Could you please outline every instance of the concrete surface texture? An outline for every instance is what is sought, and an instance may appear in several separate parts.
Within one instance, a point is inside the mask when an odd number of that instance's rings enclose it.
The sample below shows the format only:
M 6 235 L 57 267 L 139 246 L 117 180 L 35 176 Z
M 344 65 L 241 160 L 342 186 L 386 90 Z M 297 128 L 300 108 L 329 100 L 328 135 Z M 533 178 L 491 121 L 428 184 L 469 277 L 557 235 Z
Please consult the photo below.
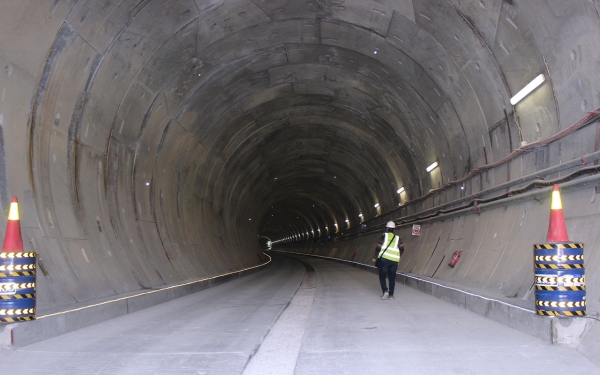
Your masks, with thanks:
M 324 260 L 301 259 L 314 267 L 316 272 L 306 274 L 302 288 L 298 289 L 304 273 L 304 266 L 286 258 L 276 260 L 277 266 L 179 299 L 16 350 L 0 350 L 3 371 L 32 374 L 88 374 L 92 375 L 175 374 L 338 374 L 487 374 L 532 374 L 543 368 L 548 375 L 571 373 L 596 374 L 600 369 L 571 349 L 543 343 L 527 335 L 404 286 L 398 288 L 395 300 L 381 301 L 377 277 L 369 272 Z M 277 318 L 288 303 L 289 307 Z
M 38 252 L 38 313 L 46 312 L 211 275 L 216 275 L 259 264 L 265 241 L 294 243 L 298 251 L 314 251 L 315 245 L 341 257 L 367 259 L 374 232 L 389 218 L 408 225 L 401 230 L 410 250 L 402 267 L 407 271 L 531 303 L 531 244 L 544 241 L 549 205 L 543 185 L 555 181 L 563 186 L 565 213 L 572 239 L 586 243 L 588 314 L 598 317 L 600 300 L 598 270 L 598 160 L 600 156 L 599 91 L 600 3 L 588 0 L 299 0 L 291 1 L 227 0 L 4 0 L 0 2 L 0 203 L 2 231 L 11 195 L 19 196 L 25 249 Z M 579 349 L 589 358 L 600 358 L 599 326 L 587 327 Z M 547 81 L 520 102 L 511 106 L 509 99 L 540 73 Z M 454 250 L 464 250 L 459 268 L 449 269 L 443 265 Z M 414 223 L 423 224 L 421 237 L 410 239 L 407 228 Z M 439 166 L 430 172 L 425 169 L 436 161 Z

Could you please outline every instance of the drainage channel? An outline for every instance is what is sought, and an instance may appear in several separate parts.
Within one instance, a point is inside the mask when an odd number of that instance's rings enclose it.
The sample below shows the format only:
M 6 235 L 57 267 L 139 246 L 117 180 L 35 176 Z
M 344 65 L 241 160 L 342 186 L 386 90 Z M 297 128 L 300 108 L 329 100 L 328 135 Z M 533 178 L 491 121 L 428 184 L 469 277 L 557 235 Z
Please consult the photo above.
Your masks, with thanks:
M 305 266 L 306 272 L 301 285 L 287 307 L 280 316 L 271 329 L 244 370 L 243 375 L 293 375 L 305 330 L 307 325 L 314 298 L 316 283 L 315 270 L 311 265 L 294 258 Z

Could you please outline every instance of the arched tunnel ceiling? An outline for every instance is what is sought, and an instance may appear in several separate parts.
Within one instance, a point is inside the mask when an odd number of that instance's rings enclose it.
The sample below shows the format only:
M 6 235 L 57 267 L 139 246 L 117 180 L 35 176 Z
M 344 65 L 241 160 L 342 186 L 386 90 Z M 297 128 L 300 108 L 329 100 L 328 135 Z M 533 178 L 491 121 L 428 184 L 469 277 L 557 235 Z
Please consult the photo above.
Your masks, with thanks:
M 496 0 L 336 0 L 260 1 L 256 0 L 92 1 L 65 1 L 51 10 L 65 15 L 40 73 L 32 108 L 30 152 L 34 199 L 43 230 L 68 238 L 91 238 L 106 225 L 112 225 L 116 244 L 129 237 L 132 244 L 142 244 L 149 232 L 144 223 L 155 223 L 162 243 L 227 248 L 244 253 L 248 240 L 263 234 L 275 240 L 307 232 L 309 237 L 327 236 L 385 212 L 465 175 L 474 168 L 501 159 L 523 143 L 550 137 L 582 114 L 558 112 L 559 97 L 544 49 L 533 30 L 541 21 L 535 18 L 535 4 Z M 541 72 L 548 76 L 547 82 L 516 107 L 510 106 L 509 98 Z M 513 129 L 513 135 L 491 134 L 500 125 Z M 91 193 L 81 182 L 99 180 Z M 430 174 L 424 169 L 436 160 L 440 166 Z M 67 168 L 55 167 L 56 158 L 65 161 Z M 552 13 L 565 8 L 553 3 Z

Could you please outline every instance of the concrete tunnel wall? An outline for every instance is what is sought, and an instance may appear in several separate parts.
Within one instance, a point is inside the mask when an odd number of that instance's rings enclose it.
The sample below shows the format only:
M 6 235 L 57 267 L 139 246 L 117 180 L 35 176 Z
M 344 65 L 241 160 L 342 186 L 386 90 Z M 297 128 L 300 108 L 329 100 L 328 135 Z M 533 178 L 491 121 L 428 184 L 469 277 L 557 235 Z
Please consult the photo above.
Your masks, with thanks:
M 369 224 L 416 214 L 599 151 L 597 119 L 576 123 L 600 106 L 598 91 L 599 6 L 597 1 L 435 0 L 326 1 L 106 0 L 9 0 L 0 2 L 0 141 L 0 204 L 5 214 L 12 194 L 19 196 L 25 247 L 38 252 L 38 310 L 43 311 L 258 265 L 258 235 L 280 240 L 294 236 L 301 241 L 332 238 L 344 231 L 358 231 L 361 220 Z M 484 214 L 486 226 L 468 216 L 432 225 L 433 232 L 450 233 L 479 248 L 504 249 L 502 259 L 488 284 L 474 277 L 467 280 L 442 272 L 435 277 L 506 293 L 524 293 L 525 250 L 493 238 L 490 225 L 507 232 L 526 210 L 525 224 L 541 239 L 548 221 L 536 202 L 523 202 L 503 214 Z M 590 189 L 570 195 L 578 213 L 567 220 L 574 239 L 586 241 L 590 313 L 598 312 L 596 237 L 580 229 L 598 222 L 595 200 Z M 541 72 L 547 76 L 546 83 L 514 107 L 508 99 Z M 485 278 L 492 258 L 477 257 L 473 267 Z M 579 164 L 542 176 L 550 179 L 567 175 L 581 168 Z M 420 252 L 441 254 L 425 234 Z M 424 169 L 435 160 L 441 165 L 430 174 Z M 415 257 L 414 270 L 430 272 Z M 505 163 L 497 163 L 511 154 L 516 156 Z M 470 173 L 487 165 L 485 173 Z

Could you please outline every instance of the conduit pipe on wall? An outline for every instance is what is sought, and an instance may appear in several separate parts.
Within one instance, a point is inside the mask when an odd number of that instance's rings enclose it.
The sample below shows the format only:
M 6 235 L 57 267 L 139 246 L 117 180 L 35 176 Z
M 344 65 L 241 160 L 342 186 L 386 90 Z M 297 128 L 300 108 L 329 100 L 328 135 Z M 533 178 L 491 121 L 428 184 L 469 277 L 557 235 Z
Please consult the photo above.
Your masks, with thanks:
M 431 190 L 430 192 L 422 196 L 407 202 L 402 206 L 388 212 L 389 213 L 396 211 L 401 208 L 424 200 L 431 196 L 448 189 L 453 186 L 465 182 L 476 175 L 509 162 L 517 156 L 530 152 L 554 142 L 588 125 L 590 125 L 600 120 L 600 108 L 589 113 L 577 122 L 564 130 L 550 137 L 524 146 L 514 151 L 505 157 L 495 162 L 474 169 L 466 175 L 458 180 L 452 181 L 436 189 Z
M 558 165 L 541 170 L 536 172 L 507 182 L 482 191 L 478 192 L 476 196 L 471 195 L 438 205 L 438 206 L 422 211 L 417 214 L 405 216 L 405 219 L 421 216 L 425 214 L 436 212 L 442 210 L 447 207 L 461 204 L 465 202 L 470 202 L 479 197 L 485 196 L 501 190 L 508 189 L 513 186 L 518 185 L 538 179 L 542 176 L 549 175 L 590 163 L 600 160 L 600 151 L 597 151 Z M 366 230 L 360 232 L 370 232 L 371 229 L 380 230 L 384 224 L 376 224 Z M 382 217 L 379 217 L 370 219 L 364 222 L 367 224 Z M 397 209 L 385 213 L 388 214 L 395 212 Z M 513 190 L 513 194 L 518 194 L 518 190 Z M 545 180 L 539 180 L 541 181 L 551 183 Z M 406 208 L 404 204 L 402 208 Z M 585 168 L 579 169 L 584 170 Z
M 494 163 L 488 164 L 473 170 L 466 176 L 458 180 L 450 182 L 440 188 L 432 190 L 425 195 L 406 202 L 400 206 L 366 221 L 362 224 L 366 224 L 385 216 L 387 221 L 387 215 L 422 201 L 442 191 L 446 190 L 455 185 L 462 183 L 478 174 L 501 165 L 513 159 L 521 154 L 527 153 L 549 144 L 570 134 L 588 125 L 590 125 L 600 120 L 600 112 L 597 110 L 591 112 L 570 127 L 558 133 L 553 136 L 528 145 L 516 150 L 502 159 Z M 572 160 L 507 182 L 477 193 L 477 196 L 482 196 L 488 194 L 539 178 L 542 175 L 548 175 L 594 161 L 600 160 L 600 151 L 598 151 Z M 442 208 L 472 200 L 474 196 L 468 196 L 446 203 L 442 204 L 427 210 L 419 212 L 419 215 L 428 212 L 432 212 Z M 372 228 L 381 228 L 381 224 Z M 361 228 L 358 226 L 349 230 Z
M 507 193 L 498 196 L 485 199 L 480 199 L 471 197 L 465 198 L 471 202 L 465 205 L 447 210 L 440 209 L 441 207 L 456 203 L 458 200 L 418 213 L 420 214 L 411 215 L 393 220 L 400 226 L 412 225 L 414 223 L 448 218 L 451 214 L 453 216 L 468 213 L 478 213 L 482 212 L 484 208 L 489 208 L 494 207 L 498 204 L 513 204 L 518 203 L 524 200 L 529 200 L 531 195 L 535 196 L 539 194 L 544 198 L 546 189 L 541 189 L 535 192 L 529 193 L 526 192 L 537 187 L 550 187 L 554 184 L 561 183 L 561 190 L 566 191 L 573 190 L 572 186 L 578 186 L 583 184 L 586 188 L 590 181 L 596 182 L 600 180 L 600 176 L 594 176 L 587 178 L 582 178 L 572 182 L 569 182 L 584 174 L 596 173 L 600 172 L 600 165 L 596 165 L 591 167 L 582 168 L 566 176 L 551 180 L 537 180 L 522 188 L 508 191 Z M 310 241 L 305 243 L 324 242 L 331 242 L 364 236 L 382 230 L 384 224 L 380 224 L 358 232 L 340 236 L 328 241 Z M 600 154 L 600 151 L 589 155 Z M 460 202 L 466 199 L 461 197 Z M 431 213 L 428 215 L 423 215 L 423 213 Z M 515 198 L 523 198 L 518 200 Z
M 508 206 L 531 200 L 540 201 L 548 197 L 553 184 L 564 180 L 568 181 L 571 175 L 562 178 L 550 181 L 539 181 L 549 185 L 546 187 L 535 191 L 523 193 L 518 195 L 508 196 L 508 193 L 502 196 L 488 199 L 478 205 L 471 204 L 446 211 L 439 210 L 437 213 L 424 217 L 421 216 L 396 220 L 397 228 L 404 227 L 417 223 L 445 220 L 450 218 L 467 214 L 475 214 L 500 206 Z M 561 184 L 561 192 L 565 193 L 571 191 L 594 187 L 600 182 L 600 175 L 594 175 L 567 182 Z M 309 241 L 303 243 L 307 244 L 332 242 L 365 236 L 377 232 L 381 232 L 382 226 L 375 226 L 360 232 L 338 237 L 328 241 Z M 600 171 L 600 166 L 594 166 L 587 169 L 592 170 Z M 474 210 L 475 205 L 478 209 Z

